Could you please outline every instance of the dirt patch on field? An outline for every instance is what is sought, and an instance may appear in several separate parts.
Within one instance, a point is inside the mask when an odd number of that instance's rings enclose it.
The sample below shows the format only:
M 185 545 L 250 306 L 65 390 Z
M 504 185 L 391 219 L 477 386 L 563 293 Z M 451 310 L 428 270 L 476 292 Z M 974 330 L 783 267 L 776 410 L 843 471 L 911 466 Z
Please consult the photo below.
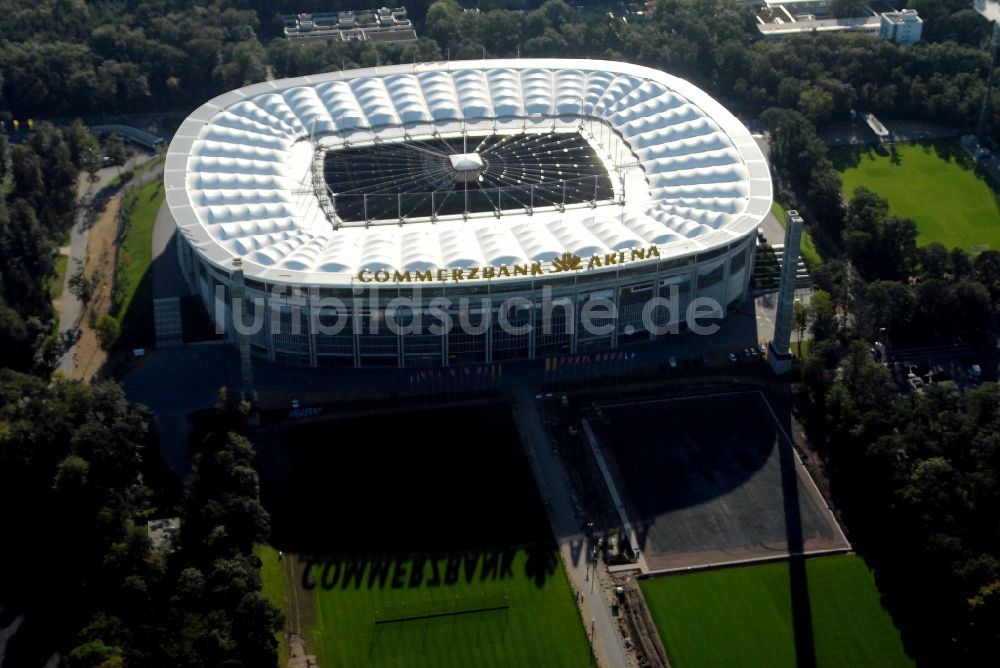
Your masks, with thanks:
M 118 233 L 118 216 L 123 201 L 120 193 L 110 198 L 102 211 L 97 212 L 93 226 L 89 230 L 84 274 L 94 282 L 93 296 L 80 321 L 80 337 L 75 349 L 76 361 L 74 377 L 86 381 L 91 381 L 105 363 L 108 354 L 100 348 L 93 324 L 111 309 L 116 256 L 116 245 Z
M 319 664 L 317 657 L 309 652 L 304 636 L 304 629 L 316 628 L 316 604 L 315 591 L 300 587 L 306 562 L 293 555 L 285 555 L 283 561 L 285 574 L 290 595 L 287 626 L 290 655 L 287 668 L 317 668 Z

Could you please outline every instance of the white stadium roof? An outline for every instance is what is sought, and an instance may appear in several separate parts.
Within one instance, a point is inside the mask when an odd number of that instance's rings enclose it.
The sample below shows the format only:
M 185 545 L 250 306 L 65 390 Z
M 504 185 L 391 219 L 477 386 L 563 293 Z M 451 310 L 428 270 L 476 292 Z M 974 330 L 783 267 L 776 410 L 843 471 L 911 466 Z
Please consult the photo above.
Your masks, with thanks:
M 164 175 L 168 205 L 182 235 L 210 262 L 229 272 L 234 258 L 242 258 L 245 275 L 272 282 L 308 285 L 349 285 L 360 269 L 419 270 L 552 261 L 566 252 L 586 256 L 657 245 L 661 259 L 724 245 L 753 231 L 770 209 L 773 189 L 765 159 L 747 129 L 715 100 L 690 83 L 657 70 L 613 61 L 519 59 L 425 63 L 354 70 L 259 83 L 219 96 L 196 110 L 179 128 L 169 148 Z M 521 133 L 555 128 L 568 132 L 585 125 L 594 145 L 605 140 L 605 150 L 632 164 L 631 184 L 624 183 L 624 205 L 581 206 L 474 216 L 383 221 L 368 225 L 333 225 L 314 184 L 314 143 L 330 149 L 422 137 Z M 613 181 L 618 182 L 611 154 L 606 160 Z

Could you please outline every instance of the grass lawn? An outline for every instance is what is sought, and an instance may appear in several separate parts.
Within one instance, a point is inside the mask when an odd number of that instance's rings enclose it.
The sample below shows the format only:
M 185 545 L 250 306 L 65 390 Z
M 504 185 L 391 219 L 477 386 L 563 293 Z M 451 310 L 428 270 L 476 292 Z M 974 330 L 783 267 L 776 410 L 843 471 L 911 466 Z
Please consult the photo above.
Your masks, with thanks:
M 119 344 L 129 348 L 151 344 L 153 336 L 152 307 L 153 292 L 152 283 L 152 237 L 155 218 L 164 198 L 162 180 L 156 179 L 128 193 L 124 205 L 128 220 L 119 253 L 118 288 L 116 295 L 115 314 L 121 324 Z
M 641 587 L 674 668 L 709 666 L 795 666 L 797 662 L 792 613 L 789 566 L 786 561 L 641 580 Z M 914 665 L 904 652 L 899 635 L 882 605 L 872 576 L 860 557 L 853 554 L 809 559 L 805 563 L 815 662 L 819 668 L 864 666 L 874 668 Z
M 851 147 L 831 150 L 831 156 L 842 177 L 845 193 L 849 198 L 857 186 L 864 186 L 888 199 L 892 214 L 913 219 L 918 225 L 918 244 L 938 242 L 949 248 L 960 247 L 968 251 L 975 245 L 986 244 L 993 249 L 1000 249 L 1000 200 L 988 177 L 979 169 L 957 141 L 895 143 L 888 147 Z
M 54 258 L 54 275 L 48 279 L 48 287 L 51 298 L 56 299 L 61 295 L 64 287 L 69 257 L 67 255 L 57 254 Z
M 425 560 L 421 555 L 400 560 L 372 561 L 358 569 L 361 579 L 348 584 L 343 571 L 335 581 L 336 568 L 344 568 L 350 561 L 315 564 L 310 571 L 318 586 L 316 619 L 306 638 L 308 647 L 319 656 L 320 665 L 382 667 L 433 668 L 543 666 L 574 668 L 591 665 L 585 634 L 565 576 L 553 549 L 531 550 L 515 549 L 435 556 Z M 538 565 L 534 560 L 556 565 L 550 576 L 539 579 L 529 576 Z M 384 582 L 372 573 L 385 574 Z
M 274 425 L 269 429 L 258 453 L 262 463 L 262 499 L 272 518 L 272 543 L 296 569 L 289 593 L 299 607 L 289 615 L 300 621 L 308 651 L 318 657 L 321 666 L 344 666 L 428 668 L 545 666 L 575 668 L 591 665 L 588 642 L 508 406 L 496 404 Z M 283 595 L 272 587 L 267 595 L 280 606 Z
M 254 550 L 254 554 L 262 561 L 261 574 L 263 594 L 286 614 L 286 627 L 288 623 L 287 617 L 290 599 L 283 564 L 278 558 L 277 550 L 268 545 L 257 545 Z M 276 635 L 279 643 L 278 651 L 279 665 L 283 666 L 287 665 L 290 651 L 284 632 L 279 631 Z
M 802 258 L 806 263 L 810 267 L 818 265 L 822 262 L 822 258 L 808 230 L 803 229 L 800 245 L 800 254 Z M 787 220 L 784 208 L 775 201 L 772 205 L 772 212 L 781 224 L 783 228 L 787 226 Z

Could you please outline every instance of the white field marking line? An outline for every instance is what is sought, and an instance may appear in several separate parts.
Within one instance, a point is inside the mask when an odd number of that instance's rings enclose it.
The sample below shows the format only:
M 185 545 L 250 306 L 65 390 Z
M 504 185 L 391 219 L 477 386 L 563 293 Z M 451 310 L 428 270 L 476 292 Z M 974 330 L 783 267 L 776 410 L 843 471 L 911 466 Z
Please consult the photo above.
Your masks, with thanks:
M 755 557 L 721 562 L 709 562 L 688 566 L 684 566 L 655 570 L 641 574 L 643 578 L 692 572 L 690 573 L 724 569 L 741 566 L 765 563 L 775 563 L 789 560 L 791 556 L 811 558 L 829 555 L 849 554 L 854 551 L 850 548 L 833 548 L 805 551 L 792 555 L 787 554 L 783 555 Z
M 741 390 L 737 391 L 721 392 L 708 394 L 652 399 L 640 401 L 626 402 L 614 404 L 603 404 L 598 407 L 602 408 L 613 408 L 642 405 L 671 402 L 672 401 L 681 401 L 730 396 L 745 394 L 761 393 L 759 390 Z

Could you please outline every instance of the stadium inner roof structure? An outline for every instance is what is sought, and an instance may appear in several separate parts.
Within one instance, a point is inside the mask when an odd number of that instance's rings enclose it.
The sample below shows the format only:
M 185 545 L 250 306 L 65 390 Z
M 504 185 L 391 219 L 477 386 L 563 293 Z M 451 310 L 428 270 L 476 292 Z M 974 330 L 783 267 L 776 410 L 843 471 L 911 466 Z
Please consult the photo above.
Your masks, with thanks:
M 274 283 L 348 287 L 361 270 L 420 270 L 551 262 L 567 254 L 585 257 L 656 245 L 660 259 L 717 248 L 751 233 L 771 208 L 772 186 L 766 161 L 747 129 L 709 95 L 682 79 L 649 68 L 617 62 L 585 60 L 519 59 L 441 62 L 371 68 L 259 83 L 219 96 L 196 110 L 179 128 L 169 148 L 164 175 L 168 205 L 181 233 L 201 255 L 226 272 L 239 257 L 246 275 Z

